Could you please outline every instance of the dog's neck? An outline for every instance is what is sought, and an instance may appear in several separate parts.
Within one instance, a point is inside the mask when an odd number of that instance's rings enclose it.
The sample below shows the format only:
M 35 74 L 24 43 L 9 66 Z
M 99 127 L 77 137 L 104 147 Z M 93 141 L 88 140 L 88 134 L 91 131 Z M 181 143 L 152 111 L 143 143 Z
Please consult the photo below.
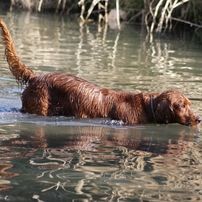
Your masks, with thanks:
M 149 122 L 157 123 L 157 121 L 155 111 L 157 106 L 156 99 L 159 94 L 160 93 L 152 93 L 154 94 L 145 93 L 143 97 L 145 105 L 145 113 L 150 116 L 146 116 L 149 117 L 148 123 Z

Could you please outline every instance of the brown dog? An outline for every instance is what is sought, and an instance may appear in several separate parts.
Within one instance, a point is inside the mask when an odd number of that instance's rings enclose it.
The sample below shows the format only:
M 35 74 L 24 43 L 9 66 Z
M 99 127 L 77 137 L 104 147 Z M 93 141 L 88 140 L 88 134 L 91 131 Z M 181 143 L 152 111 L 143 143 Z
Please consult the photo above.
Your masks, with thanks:
M 175 91 L 168 91 L 161 93 L 154 93 L 150 94 L 146 93 L 133 94 L 115 91 L 100 87 L 85 80 L 69 74 L 63 73 L 49 73 L 42 76 L 38 76 L 30 69 L 25 66 L 17 55 L 12 38 L 5 23 L 0 18 L 0 25 L 2 38 L 5 46 L 5 53 L 10 70 L 17 80 L 22 83 L 27 85 L 22 95 L 22 107 L 21 111 L 45 116 L 58 115 L 73 116 L 85 118 L 92 118 L 107 117 L 115 120 L 119 120 L 129 124 L 154 123 L 178 123 L 185 125 L 196 126 L 201 122 L 201 118 L 195 115 L 190 108 L 190 101 L 181 92 Z

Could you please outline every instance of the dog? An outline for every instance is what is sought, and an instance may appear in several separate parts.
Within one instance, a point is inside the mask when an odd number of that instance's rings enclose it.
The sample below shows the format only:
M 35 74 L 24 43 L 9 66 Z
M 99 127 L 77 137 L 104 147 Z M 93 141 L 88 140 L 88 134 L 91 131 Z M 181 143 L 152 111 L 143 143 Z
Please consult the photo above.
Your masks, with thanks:
M 3 43 L 5 47 L 5 55 L 11 72 L 19 83 L 27 85 L 21 95 L 22 105 L 21 112 L 46 116 L 62 115 L 67 116 L 73 116 L 83 118 L 109 118 L 113 120 L 119 120 L 127 124 L 135 124 L 158 123 L 160 124 L 177 123 L 188 126 L 196 126 L 201 122 L 201 118 L 195 115 L 193 111 L 189 108 L 191 103 L 188 98 L 179 91 L 169 90 L 162 93 L 142 93 L 134 94 L 112 90 L 106 88 L 102 88 L 81 78 L 65 73 L 50 73 L 43 75 L 38 75 L 30 69 L 21 61 L 16 52 L 15 46 L 9 31 L 6 25 L 2 19 L 0 19 L 0 26 Z

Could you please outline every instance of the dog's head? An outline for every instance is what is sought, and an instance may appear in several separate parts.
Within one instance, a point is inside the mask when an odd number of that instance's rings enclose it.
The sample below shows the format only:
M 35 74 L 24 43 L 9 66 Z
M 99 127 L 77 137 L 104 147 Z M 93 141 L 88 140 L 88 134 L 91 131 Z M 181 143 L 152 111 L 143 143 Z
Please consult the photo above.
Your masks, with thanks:
M 192 126 L 196 126 L 201 122 L 201 118 L 198 116 L 196 116 L 194 112 L 190 109 L 190 105 L 191 103 L 188 98 L 181 93 L 182 92 L 174 91 L 166 91 L 156 97 L 155 102 L 155 114 L 157 123 L 166 123 L 164 124 L 171 123 L 178 123 L 183 125 Z

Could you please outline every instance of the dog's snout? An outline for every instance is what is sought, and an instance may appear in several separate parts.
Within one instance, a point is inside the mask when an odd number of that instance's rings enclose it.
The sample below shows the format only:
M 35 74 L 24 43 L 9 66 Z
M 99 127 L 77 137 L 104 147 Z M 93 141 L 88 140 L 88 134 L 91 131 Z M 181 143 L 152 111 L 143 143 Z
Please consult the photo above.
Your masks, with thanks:
M 197 122 L 195 123 L 200 123 L 201 121 L 201 117 L 197 117 L 195 121 Z

